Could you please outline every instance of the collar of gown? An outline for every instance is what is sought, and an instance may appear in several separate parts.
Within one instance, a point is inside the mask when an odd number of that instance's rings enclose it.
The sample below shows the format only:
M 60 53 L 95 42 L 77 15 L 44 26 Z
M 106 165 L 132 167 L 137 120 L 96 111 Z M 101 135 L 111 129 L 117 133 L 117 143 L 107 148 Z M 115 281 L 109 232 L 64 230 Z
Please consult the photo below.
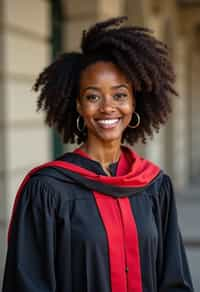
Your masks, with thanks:
M 100 165 L 97 161 L 91 160 L 87 154 L 79 148 L 74 150 L 74 152 L 67 153 L 58 159 L 39 166 L 30 171 L 22 184 L 22 188 L 32 175 L 50 177 L 54 178 L 57 183 L 62 182 L 66 182 L 82 186 L 92 191 L 96 191 L 108 195 L 115 197 L 124 197 L 133 195 L 142 191 L 145 189 L 162 173 L 157 165 L 139 156 L 138 154 L 127 147 L 123 146 L 121 155 L 117 167 L 116 176 L 108 176 L 104 174 L 95 173 L 94 167 L 101 169 Z
M 92 164 L 100 164 L 89 157 L 84 151 L 79 148 L 75 149 L 74 152 L 65 154 L 63 159 L 58 159 L 45 165 L 49 170 L 49 167 L 56 168 L 57 172 L 44 171 L 41 173 L 47 174 L 51 172 L 51 176 L 53 176 L 59 180 L 65 180 L 72 183 L 81 185 L 93 191 L 97 191 L 109 195 L 116 197 L 120 197 L 133 195 L 133 194 L 143 190 L 150 185 L 161 172 L 159 167 L 153 163 L 139 156 L 138 154 L 127 147 L 123 146 L 121 155 L 117 167 L 116 176 L 107 176 L 104 174 L 99 174 L 92 170 L 89 165 Z
M 117 164 L 116 176 L 97 175 L 96 173 L 89 171 L 85 170 L 80 172 L 82 174 L 89 175 L 91 179 L 97 179 L 105 183 L 110 184 L 115 184 L 119 185 L 119 181 L 121 186 L 132 186 L 139 187 L 144 186 L 150 183 L 160 172 L 160 168 L 156 165 L 150 161 L 145 159 L 128 147 L 122 145 L 122 151 L 119 160 Z M 88 160 L 93 161 L 88 154 L 79 148 L 78 148 L 73 151 L 73 153 L 80 155 Z M 95 162 L 98 163 L 100 162 Z

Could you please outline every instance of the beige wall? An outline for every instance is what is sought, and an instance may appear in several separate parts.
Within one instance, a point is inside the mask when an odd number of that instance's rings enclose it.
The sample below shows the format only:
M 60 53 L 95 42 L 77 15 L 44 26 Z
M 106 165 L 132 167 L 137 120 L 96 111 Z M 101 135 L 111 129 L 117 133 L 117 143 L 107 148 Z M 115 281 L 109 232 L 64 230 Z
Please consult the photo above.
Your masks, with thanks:
M 3 65 L 0 69 L 0 139 L 0 205 L 0 261 L 1 265 L 0 270 L 1 275 L 2 263 L 5 253 L 5 236 L 11 208 L 17 187 L 27 171 L 35 165 L 50 158 L 50 151 L 49 134 L 43 123 L 43 117 L 35 112 L 36 104 L 36 97 L 31 90 L 35 78 L 44 66 L 49 62 L 50 48 L 48 39 L 49 37 L 49 6 L 47 1 L 37 0 L 33 1 L 21 0 L 6 0 L 1 2 L 1 32 L 0 49 L 3 53 L 0 58 Z

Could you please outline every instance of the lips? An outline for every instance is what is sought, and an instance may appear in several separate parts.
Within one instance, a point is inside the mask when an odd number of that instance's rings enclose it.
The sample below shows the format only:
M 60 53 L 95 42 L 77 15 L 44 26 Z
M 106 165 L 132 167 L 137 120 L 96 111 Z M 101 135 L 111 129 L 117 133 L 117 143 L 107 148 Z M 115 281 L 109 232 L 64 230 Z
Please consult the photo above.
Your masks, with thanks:
M 96 120 L 97 123 L 100 127 L 105 128 L 114 128 L 119 123 L 120 119 L 121 118 L 115 118 L 111 119 L 100 119 Z

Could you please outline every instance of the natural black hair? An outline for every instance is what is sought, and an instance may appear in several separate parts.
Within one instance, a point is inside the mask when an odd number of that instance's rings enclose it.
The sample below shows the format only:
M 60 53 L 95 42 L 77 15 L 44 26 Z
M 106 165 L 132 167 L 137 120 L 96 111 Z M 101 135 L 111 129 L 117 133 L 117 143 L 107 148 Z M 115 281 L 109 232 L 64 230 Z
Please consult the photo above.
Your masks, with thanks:
M 167 46 L 155 38 L 149 29 L 135 26 L 127 26 L 121 25 L 128 17 L 117 17 L 106 21 L 97 23 L 88 30 L 83 32 L 81 43 L 81 52 L 64 53 L 41 73 L 37 79 L 33 87 L 35 91 L 39 91 L 39 95 L 37 105 L 37 110 L 44 110 L 46 114 L 46 122 L 50 127 L 54 127 L 61 135 L 64 143 L 81 143 L 87 139 L 87 131 L 80 132 L 77 128 L 76 120 L 79 114 L 76 109 L 76 99 L 79 94 L 79 86 L 80 74 L 87 66 L 100 60 L 105 61 L 110 61 L 117 65 L 126 75 L 132 83 L 135 97 L 136 97 L 136 112 L 139 113 L 141 120 L 139 127 L 134 129 L 127 127 L 123 134 L 123 142 L 133 145 L 136 141 L 140 140 L 145 144 L 147 136 L 152 136 L 154 130 L 158 131 L 161 124 L 166 123 L 171 109 L 171 100 L 172 96 L 177 94 L 174 88 L 175 76 L 169 57 Z

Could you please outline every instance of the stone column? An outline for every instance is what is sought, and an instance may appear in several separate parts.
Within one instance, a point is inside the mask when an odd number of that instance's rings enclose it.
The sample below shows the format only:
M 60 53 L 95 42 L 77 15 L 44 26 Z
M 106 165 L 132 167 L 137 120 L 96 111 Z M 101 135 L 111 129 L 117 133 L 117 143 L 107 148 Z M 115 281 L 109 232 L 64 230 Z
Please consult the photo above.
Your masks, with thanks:
M 200 145 L 200 78 L 200 46 L 193 47 L 193 50 L 191 54 L 192 65 L 190 75 L 191 73 L 191 94 L 190 98 L 191 108 L 191 121 L 190 119 L 191 125 L 190 133 L 191 141 L 191 145 L 190 149 L 191 153 L 191 178 L 192 182 L 197 183 L 199 183 L 200 171 L 200 149 L 199 151 Z
M 148 142 L 145 148 L 145 156 L 152 161 L 157 164 L 162 168 L 165 168 L 165 157 L 164 138 L 165 134 L 163 128 L 161 128 L 158 134 L 156 133 L 155 132 L 153 140 L 148 141 Z M 161 12 L 156 10 L 154 13 L 150 14 L 149 15 L 148 19 L 146 21 L 146 25 L 151 29 L 153 29 L 155 37 L 161 40 L 163 39 L 163 20 Z
M 173 103 L 173 142 L 174 140 L 173 149 L 173 164 L 174 176 L 177 188 L 182 188 L 188 184 L 189 174 L 188 172 L 189 168 L 188 137 L 189 137 L 188 128 L 189 119 L 188 114 L 188 66 L 188 46 L 187 37 L 184 35 L 179 35 L 176 39 L 175 47 L 174 52 L 174 57 L 177 79 L 176 87 L 180 97 L 175 99 Z

